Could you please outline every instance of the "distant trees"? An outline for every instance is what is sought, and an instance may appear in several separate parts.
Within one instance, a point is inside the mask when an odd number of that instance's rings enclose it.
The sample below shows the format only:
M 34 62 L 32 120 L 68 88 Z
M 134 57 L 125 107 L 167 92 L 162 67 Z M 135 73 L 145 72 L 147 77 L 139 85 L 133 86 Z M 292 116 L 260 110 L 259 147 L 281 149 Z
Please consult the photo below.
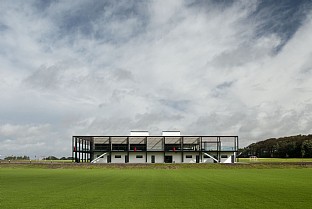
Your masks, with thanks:
M 72 160 L 72 157 L 64 157 L 58 158 L 54 156 L 49 156 L 42 159 L 45 160 Z
M 301 153 L 303 157 L 310 157 L 308 158 L 312 157 L 312 140 L 310 139 L 311 140 L 307 140 L 303 141 L 301 148 Z
M 28 156 L 15 156 L 11 155 L 13 156 L 8 156 L 3 159 L 5 160 L 30 160 L 30 157 Z M 64 157 L 58 158 L 54 156 L 50 156 L 42 158 L 42 160 L 71 160 L 74 158 L 70 157 Z
M 73 157 L 61 157 L 60 160 L 73 160 Z
M 50 156 L 43 158 L 43 160 L 59 160 L 57 157 L 53 156 Z
M 244 157 L 255 156 L 259 157 L 268 158 L 274 157 L 281 158 L 289 157 L 291 158 L 306 157 L 304 158 L 312 157 L 312 135 L 299 135 L 295 136 L 291 136 L 278 138 L 272 138 L 252 144 L 242 149 L 242 154 L 239 156 Z
M 30 159 L 29 156 L 7 156 L 9 157 L 5 157 L 4 160 L 29 160 Z

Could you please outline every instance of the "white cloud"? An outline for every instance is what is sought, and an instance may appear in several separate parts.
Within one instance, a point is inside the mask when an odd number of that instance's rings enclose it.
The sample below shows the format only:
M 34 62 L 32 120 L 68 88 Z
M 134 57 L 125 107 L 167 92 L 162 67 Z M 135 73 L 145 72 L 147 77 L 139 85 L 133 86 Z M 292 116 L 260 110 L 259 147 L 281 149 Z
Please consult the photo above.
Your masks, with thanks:
M 270 137 L 311 132 L 311 90 L 312 54 L 310 49 L 312 24 L 311 15 L 304 18 L 300 13 L 311 14 L 307 9 L 297 10 L 293 19 L 302 21 L 292 25 L 293 31 L 274 30 L 277 23 L 286 13 L 276 13 L 278 5 L 265 5 L 264 10 L 262 3 L 246 1 L 224 2 L 150 1 L 141 3 L 124 1 L 113 2 L 97 1 L 87 2 L 83 1 L 53 2 L 49 4 L 40 4 L 36 1 L 12 3 L 5 0 L 1 7 L 0 21 L 0 95 L 3 100 L 0 104 L 0 140 L 4 143 L 0 152 L 9 154 L 38 153 L 48 152 L 57 155 L 70 155 L 71 135 L 126 134 L 133 129 L 151 130 L 153 134 L 159 134 L 161 130 L 178 129 L 184 134 L 220 134 L 239 135 L 243 146 L 255 141 Z M 49 149 L 41 149 L 47 145 Z

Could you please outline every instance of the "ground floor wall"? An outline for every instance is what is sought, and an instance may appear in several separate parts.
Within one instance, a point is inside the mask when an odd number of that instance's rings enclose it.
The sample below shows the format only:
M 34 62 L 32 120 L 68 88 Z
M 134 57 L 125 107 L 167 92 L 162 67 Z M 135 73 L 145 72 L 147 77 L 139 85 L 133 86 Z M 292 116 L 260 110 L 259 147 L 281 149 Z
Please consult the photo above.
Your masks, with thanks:
M 148 152 L 147 155 L 147 163 L 164 163 L 164 156 L 163 152 Z
M 129 153 L 129 163 L 146 163 L 146 153 L 144 152 L 133 152 Z
M 224 152 L 220 153 L 214 152 L 182 152 L 127 152 L 110 152 L 112 153 L 107 152 L 104 156 L 96 160 L 96 163 L 217 163 L 218 161 L 222 163 L 234 163 L 236 159 L 235 158 L 235 152 Z M 94 158 L 96 158 L 103 154 L 103 152 L 94 152 Z

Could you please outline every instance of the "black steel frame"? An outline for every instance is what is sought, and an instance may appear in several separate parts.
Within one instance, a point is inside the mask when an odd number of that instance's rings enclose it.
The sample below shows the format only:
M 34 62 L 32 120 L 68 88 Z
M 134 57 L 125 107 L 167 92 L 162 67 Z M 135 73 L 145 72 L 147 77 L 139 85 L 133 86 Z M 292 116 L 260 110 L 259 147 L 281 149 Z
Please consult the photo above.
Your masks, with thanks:
M 233 138 L 233 147 L 234 149 L 230 151 L 232 152 L 238 153 L 238 136 L 190 136 L 72 136 L 72 157 L 73 161 L 78 162 L 90 162 L 95 159 L 94 154 L 96 152 L 108 152 L 108 156 L 112 157 L 112 152 L 127 152 L 128 160 L 129 163 L 129 153 L 136 151 L 130 150 L 130 138 L 143 138 L 146 149 L 144 150 L 138 150 L 135 152 L 141 153 L 145 152 L 145 161 L 147 164 L 147 152 L 163 152 L 164 160 L 166 155 L 174 152 L 181 153 L 181 159 L 183 164 L 184 160 L 184 156 L 189 152 L 197 152 L 200 157 L 200 162 L 203 162 L 203 153 L 208 151 L 203 149 L 203 138 L 208 137 L 216 137 L 217 141 L 208 143 L 216 143 L 216 150 L 211 150 L 210 152 L 216 153 L 218 161 L 220 162 L 222 152 L 229 152 L 229 150 L 222 150 L 221 143 L 222 142 L 221 138 Z M 126 150 L 118 151 L 112 149 L 112 137 L 118 137 L 126 139 Z M 163 150 L 147 150 L 147 143 L 150 138 L 156 138 L 154 137 L 161 138 L 162 142 L 162 146 Z M 101 137 L 108 137 L 108 149 L 98 150 L 94 150 L 94 144 L 95 146 L 94 137 L 100 138 Z M 192 138 L 197 137 L 197 144 L 193 144 L 199 147 L 199 150 L 193 150 L 189 151 L 184 149 L 184 138 Z M 180 149 L 172 150 L 166 150 L 166 140 L 171 138 L 179 138 L 180 142 L 176 145 Z

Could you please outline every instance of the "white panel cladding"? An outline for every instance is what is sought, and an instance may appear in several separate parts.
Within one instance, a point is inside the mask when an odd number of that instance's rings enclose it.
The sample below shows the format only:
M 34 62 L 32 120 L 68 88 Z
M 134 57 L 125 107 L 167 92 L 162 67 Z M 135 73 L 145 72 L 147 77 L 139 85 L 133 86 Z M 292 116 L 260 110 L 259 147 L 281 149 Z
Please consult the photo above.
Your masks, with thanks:
M 218 159 L 218 153 L 216 152 L 206 152 L 206 151 L 202 153 L 202 162 L 205 163 L 216 163 L 213 161 L 215 160 L 204 154 L 205 153 L 206 153 L 215 158 L 216 159 Z
M 129 155 L 129 163 L 146 163 L 146 153 L 144 152 L 130 152 Z M 147 152 L 147 163 L 152 163 L 152 156 L 154 156 L 155 163 L 164 163 L 164 153 L 162 152 Z M 112 152 L 111 159 L 111 163 L 125 163 L 127 152 Z M 196 156 L 199 154 L 196 152 L 184 152 L 183 157 L 183 163 L 196 163 Z M 172 163 L 182 163 L 182 156 L 181 152 L 166 152 L 166 156 L 172 156 Z M 233 163 L 232 160 L 233 152 L 223 152 L 220 156 L 221 163 Z M 199 161 L 202 163 L 215 163 L 213 159 L 208 157 L 208 158 L 203 154 Z M 99 159 L 96 163 L 107 163 L 107 159 L 110 153 L 106 153 L 108 154 Z M 93 154 L 95 158 L 99 156 L 104 153 L 98 152 Z M 214 156 L 218 153 L 210 153 L 210 155 Z M 137 158 L 136 156 L 141 154 L 142 158 Z M 120 158 L 116 158 L 116 154 L 120 156 Z M 188 157 L 191 156 L 191 158 Z
M 111 163 L 125 163 L 125 157 L 127 154 L 127 152 L 112 152 L 111 157 Z M 120 159 L 119 157 L 120 155 Z
M 232 163 L 232 158 L 233 152 L 222 152 L 221 155 L 221 163 Z
M 162 136 L 180 136 L 180 131 L 162 131 Z
M 149 136 L 149 132 L 147 131 L 131 131 L 130 134 L 130 136 Z
M 182 156 L 181 152 L 166 152 L 165 155 L 168 156 L 172 156 L 172 163 L 182 163 Z
M 96 163 L 107 163 L 107 159 L 108 153 L 107 154 L 103 156 L 96 161 Z M 94 153 L 94 159 L 98 157 L 104 153 L 101 152 L 98 152 Z
M 162 152 L 148 152 L 147 155 L 147 159 L 148 163 L 152 163 L 152 156 L 155 156 L 155 163 L 164 163 L 164 153 Z
M 196 163 L 196 156 L 199 155 L 197 151 L 197 153 L 195 152 L 184 152 L 184 163 Z M 189 158 L 190 157 L 192 158 Z
M 129 154 L 129 163 L 144 163 L 146 162 L 145 158 L 147 157 L 145 155 L 147 154 L 144 152 L 132 152 L 130 153 Z M 140 158 L 137 158 L 138 157 Z

